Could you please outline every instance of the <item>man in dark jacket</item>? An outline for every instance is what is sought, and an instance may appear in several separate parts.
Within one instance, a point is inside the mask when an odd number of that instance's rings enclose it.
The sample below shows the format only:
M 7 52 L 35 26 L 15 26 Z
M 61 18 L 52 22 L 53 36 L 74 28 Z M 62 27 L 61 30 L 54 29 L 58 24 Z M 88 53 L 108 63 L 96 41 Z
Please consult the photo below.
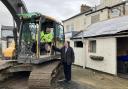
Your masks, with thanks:
M 69 41 L 65 41 L 64 46 L 60 49 L 53 46 L 53 48 L 56 52 L 57 51 L 61 52 L 61 60 L 63 65 L 65 78 L 65 82 L 69 82 L 71 79 L 71 67 L 72 63 L 74 63 L 75 58 L 73 48 L 72 50 L 72 46 L 71 48 L 70 45 Z

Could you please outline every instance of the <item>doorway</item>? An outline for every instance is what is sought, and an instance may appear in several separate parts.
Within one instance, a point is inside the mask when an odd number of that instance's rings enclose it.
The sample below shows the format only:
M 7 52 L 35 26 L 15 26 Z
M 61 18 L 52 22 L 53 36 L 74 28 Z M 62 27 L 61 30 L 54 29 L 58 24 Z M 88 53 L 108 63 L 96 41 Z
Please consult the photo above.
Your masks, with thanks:
M 118 76 L 125 78 L 128 78 L 128 37 L 120 37 L 118 38 L 117 39 L 117 72 Z

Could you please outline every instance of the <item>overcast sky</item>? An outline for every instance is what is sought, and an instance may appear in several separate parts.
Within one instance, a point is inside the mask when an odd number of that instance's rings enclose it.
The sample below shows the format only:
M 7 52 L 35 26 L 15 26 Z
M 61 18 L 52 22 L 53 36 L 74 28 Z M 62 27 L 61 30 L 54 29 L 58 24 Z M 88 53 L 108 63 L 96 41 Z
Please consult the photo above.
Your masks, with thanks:
M 28 11 L 33 12 L 39 12 L 46 15 L 52 16 L 57 19 L 62 20 L 66 19 L 80 12 L 80 8 L 81 4 L 86 4 L 90 6 L 95 6 L 95 4 L 99 4 L 99 1 L 101 0 L 22 0 L 25 2 L 28 9 Z M 9 12 L 4 5 L 0 2 L 0 26 L 1 24 L 4 25 L 12 25 L 12 17 Z

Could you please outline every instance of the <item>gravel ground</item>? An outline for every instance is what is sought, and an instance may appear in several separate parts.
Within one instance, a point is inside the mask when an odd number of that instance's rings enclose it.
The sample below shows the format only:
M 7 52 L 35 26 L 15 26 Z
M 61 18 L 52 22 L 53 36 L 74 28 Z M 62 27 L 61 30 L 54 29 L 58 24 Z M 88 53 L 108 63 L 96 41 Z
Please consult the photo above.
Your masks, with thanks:
M 79 67 L 73 67 L 72 74 L 73 75 L 72 80 L 70 83 L 61 82 L 57 83 L 55 87 L 57 87 L 54 89 L 128 89 L 128 80 L 113 76 L 109 75 L 96 72 L 92 71 L 93 70 L 83 69 Z M 28 79 L 29 73 L 18 73 L 20 74 L 15 74 L 15 76 L 7 80 L 2 83 L 0 83 L 0 89 L 28 89 Z
M 28 89 L 28 81 L 29 73 L 23 72 L 25 73 L 21 73 L 13 74 L 15 75 L 11 78 L 5 81 L 0 84 L 0 89 Z M 56 84 L 54 89 L 88 89 L 90 88 L 85 88 L 87 87 L 81 85 L 81 84 L 74 80 L 72 81 L 69 82 L 71 83 L 59 82 Z
M 9 79 L 5 81 L 0 84 L 0 89 L 28 89 L 28 82 L 27 84 L 28 78 L 28 74 L 30 73 L 17 73 L 19 74 L 14 74 L 14 76 Z

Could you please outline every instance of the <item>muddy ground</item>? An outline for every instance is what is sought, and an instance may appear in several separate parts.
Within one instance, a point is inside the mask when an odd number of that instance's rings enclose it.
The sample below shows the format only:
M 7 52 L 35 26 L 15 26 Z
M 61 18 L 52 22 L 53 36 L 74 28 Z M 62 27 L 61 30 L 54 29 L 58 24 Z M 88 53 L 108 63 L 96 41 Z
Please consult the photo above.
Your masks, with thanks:
M 57 85 L 55 89 L 128 89 L 128 80 L 126 79 L 119 78 L 119 77 L 106 74 L 104 74 L 97 72 L 87 69 L 83 69 L 80 67 L 73 67 L 72 70 L 72 81 L 69 83 L 61 82 L 57 83 Z M 20 73 L 16 74 L 11 78 L 1 83 L 0 84 L 0 89 L 28 89 L 28 79 L 29 73 L 25 73 L 27 72 L 23 73 Z
M 21 72 L 19 73 L 15 73 L 14 76 L 0 83 L 0 89 L 28 89 L 28 82 L 29 72 Z M 73 80 L 68 83 L 62 82 L 58 82 L 55 87 L 55 89 L 90 89 L 88 88 L 83 84 L 84 85 L 82 85 L 76 81 L 74 80 Z

